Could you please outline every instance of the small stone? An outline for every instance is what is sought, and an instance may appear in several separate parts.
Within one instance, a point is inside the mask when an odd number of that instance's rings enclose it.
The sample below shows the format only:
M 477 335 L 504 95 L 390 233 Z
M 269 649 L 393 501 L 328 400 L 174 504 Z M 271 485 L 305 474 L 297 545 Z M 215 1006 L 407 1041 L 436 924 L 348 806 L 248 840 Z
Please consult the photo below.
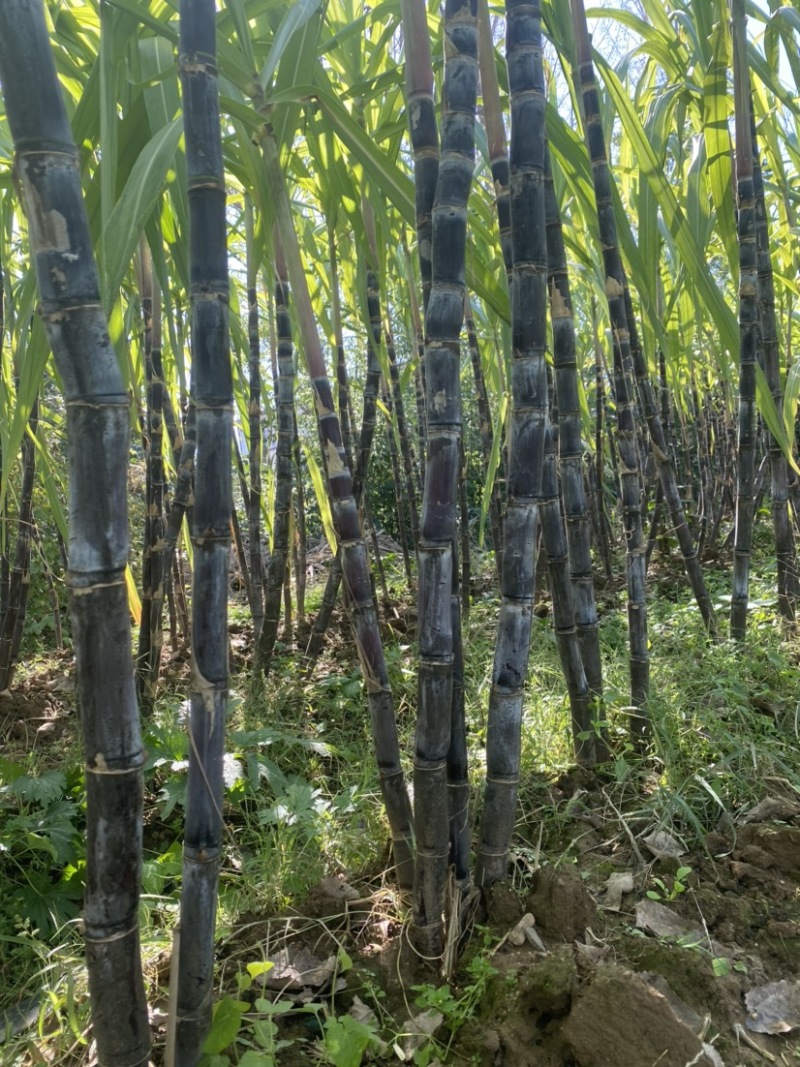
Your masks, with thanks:
M 602 909 L 617 912 L 621 909 L 623 895 L 634 891 L 634 878 L 632 872 L 617 872 L 611 874 L 605 884 L 606 893 L 601 905 Z
M 528 927 L 533 927 L 535 924 L 534 916 L 529 912 L 525 914 L 508 934 L 507 939 L 512 946 L 519 947 L 526 943 L 526 931 Z

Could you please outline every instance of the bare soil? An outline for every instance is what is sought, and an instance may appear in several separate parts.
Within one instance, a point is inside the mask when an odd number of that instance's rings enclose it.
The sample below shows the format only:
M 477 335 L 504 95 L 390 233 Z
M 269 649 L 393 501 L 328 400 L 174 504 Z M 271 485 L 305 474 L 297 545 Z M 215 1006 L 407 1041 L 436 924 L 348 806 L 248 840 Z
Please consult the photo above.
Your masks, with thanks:
M 660 849 L 646 844 L 651 828 L 626 815 L 625 801 L 585 771 L 575 771 L 553 784 L 543 784 L 548 819 L 557 829 L 540 853 L 519 849 L 510 882 L 485 894 L 451 986 L 455 999 L 466 995 L 475 978 L 467 969 L 471 956 L 485 952 L 487 928 L 495 946 L 530 912 L 541 944 L 503 942 L 489 957 L 494 968 L 468 1018 L 451 1033 L 447 1017 L 436 1033 L 438 1062 L 493 1067 L 704 1067 L 800 1063 L 800 1022 L 778 1006 L 774 1033 L 755 1032 L 745 997 L 756 988 L 784 981 L 797 993 L 800 979 L 800 805 L 793 791 L 778 779 L 765 783 L 766 799 L 754 810 L 737 812 L 708 834 L 700 847 L 676 855 L 666 840 Z M 281 916 L 246 915 L 221 952 L 222 985 L 235 995 L 234 977 L 249 962 L 283 950 L 305 948 L 323 962 L 344 950 L 353 965 L 335 976 L 331 987 L 309 988 L 311 996 L 331 1003 L 338 1016 L 350 1011 L 358 997 L 367 1004 L 381 1003 L 381 1023 L 403 1027 L 417 1010 L 415 985 L 440 986 L 441 978 L 414 959 L 408 948 L 407 908 L 379 863 L 373 870 L 345 879 L 346 893 L 325 882 Z M 48 746 L 57 759 L 63 743 L 76 737 L 71 655 L 67 654 L 0 697 L 0 733 L 19 751 Z M 291 1042 L 277 1057 L 285 1067 L 319 1063 L 314 1018 L 297 1014 L 281 1020 L 281 1037 Z M 153 970 L 152 1002 L 165 1003 L 167 960 Z M 629 876 L 629 889 L 613 895 L 610 885 L 619 874 Z M 243 655 L 246 643 L 237 631 L 232 634 L 233 655 Z M 156 1048 L 163 1039 L 163 1016 L 154 1015 Z M 173 671 L 186 671 L 185 655 L 174 655 Z M 678 868 L 691 868 L 679 884 L 675 887 Z
M 494 970 L 469 1018 L 452 1034 L 446 1018 L 435 1035 L 440 1047 L 432 1063 L 503 1067 L 703 1067 L 798 1063 L 800 1054 L 800 1021 L 778 1000 L 775 1033 L 753 1032 L 745 996 L 758 987 L 783 981 L 796 1001 L 800 993 L 800 804 L 775 781 L 767 801 L 707 835 L 702 847 L 678 856 L 654 854 L 637 828 L 608 803 L 608 793 L 580 771 L 551 787 L 554 807 L 578 813 L 561 824 L 562 863 L 536 862 L 518 855 L 512 882 L 493 888 L 483 899 L 476 926 L 451 985 L 455 999 L 469 992 L 468 960 L 478 951 L 485 953 L 485 929 L 491 929 L 494 945 L 531 912 L 541 945 L 502 943 L 489 957 Z M 347 1013 L 356 998 L 377 1000 L 401 1027 L 416 1013 L 414 985 L 438 986 L 442 979 L 412 957 L 396 892 L 375 872 L 344 883 L 354 900 L 346 900 L 324 883 L 279 919 L 253 921 L 229 946 L 237 966 L 290 945 L 306 947 L 321 959 L 344 948 L 355 962 L 333 1000 L 336 1015 Z M 290 1023 L 284 1034 L 293 1039 L 281 1064 L 318 1064 L 312 1039 Z M 674 892 L 677 869 L 690 867 L 683 892 Z M 609 887 L 619 874 L 630 890 L 614 894 Z M 657 877 L 665 884 L 659 901 L 650 898 Z M 663 838 L 655 842 L 668 851 L 679 843 Z

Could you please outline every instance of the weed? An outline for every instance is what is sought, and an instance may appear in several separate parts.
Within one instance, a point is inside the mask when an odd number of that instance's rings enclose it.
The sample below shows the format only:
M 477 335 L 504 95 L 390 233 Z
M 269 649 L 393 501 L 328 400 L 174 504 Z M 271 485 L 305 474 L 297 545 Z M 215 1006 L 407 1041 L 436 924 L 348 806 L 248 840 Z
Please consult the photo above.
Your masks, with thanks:
M 247 1000 L 229 997 L 222 998 L 215 1006 L 212 1025 L 204 1043 L 202 1067 L 228 1067 L 233 1061 L 241 1067 L 277 1067 L 282 1051 L 294 1045 L 305 1043 L 306 1038 L 280 1036 L 280 1020 L 293 1016 L 312 1016 L 319 1039 L 316 1049 L 318 1056 L 332 1067 L 359 1067 L 368 1045 L 379 1042 L 376 1028 L 347 1014 L 337 1015 L 326 1004 L 313 1002 L 298 1007 L 292 1000 L 280 997 L 274 1000 L 257 995 L 252 1004 Z M 253 984 L 274 966 L 269 960 L 247 963 L 246 970 L 235 975 L 239 998 L 247 996 L 253 992 Z M 343 970 L 352 965 L 345 953 L 339 953 Z M 227 1049 L 233 1050 L 234 1061 L 228 1053 Z
M 653 877 L 653 883 L 656 888 L 647 891 L 646 896 L 655 901 L 661 901 L 672 902 L 687 890 L 686 880 L 692 872 L 692 867 L 683 866 L 678 868 L 670 884 L 659 877 Z

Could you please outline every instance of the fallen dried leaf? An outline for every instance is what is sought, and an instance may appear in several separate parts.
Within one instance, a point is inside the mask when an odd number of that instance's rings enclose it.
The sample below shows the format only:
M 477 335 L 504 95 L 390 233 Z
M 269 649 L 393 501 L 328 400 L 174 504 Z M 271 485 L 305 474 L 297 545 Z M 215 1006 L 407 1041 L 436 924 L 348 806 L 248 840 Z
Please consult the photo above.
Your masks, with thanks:
M 636 927 L 657 936 L 678 940 L 682 940 L 690 937 L 696 939 L 693 943 L 702 943 L 705 939 L 705 933 L 700 926 L 687 922 L 676 915 L 668 908 L 650 899 L 637 901 L 635 923 Z
M 360 899 L 360 895 L 359 891 L 350 885 L 342 878 L 330 876 L 322 878 L 319 884 L 319 889 L 327 896 L 340 901 L 352 901 Z
M 444 1016 L 434 1009 L 430 1009 L 415 1016 L 409 1021 L 407 1034 L 403 1039 L 400 1051 L 403 1054 L 398 1054 L 398 1044 L 394 1046 L 395 1052 L 402 1061 L 406 1062 L 412 1059 L 414 1052 L 425 1044 L 443 1024 Z
M 756 823 L 774 820 L 787 821 L 800 817 L 800 805 L 788 799 L 772 797 L 766 797 L 741 817 L 740 822 L 745 823 Z
M 318 991 L 328 986 L 332 980 L 337 964 L 336 956 L 331 956 L 324 961 L 313 955 L 306 947 L 291 947 L 279 951 L 268 960 L 274 964 L 272 969 L 265 973 L 261 978 L 267 988 L 278 991 L 299 992 L 307 989 Z
M 800 982 L 791 982 L 784 980 L 752 988 L 744 995 L 748 1013 L 746 1023 L 747 1029 L 756 1033 L 775 1034 L 790 1032 L 800 1026 Z
M 686 848 L 671 834 L 663 830 L 657 830 L 642 840 L 650 852 L 658 859 L 667 858 L 679 858 L 686 853 Z

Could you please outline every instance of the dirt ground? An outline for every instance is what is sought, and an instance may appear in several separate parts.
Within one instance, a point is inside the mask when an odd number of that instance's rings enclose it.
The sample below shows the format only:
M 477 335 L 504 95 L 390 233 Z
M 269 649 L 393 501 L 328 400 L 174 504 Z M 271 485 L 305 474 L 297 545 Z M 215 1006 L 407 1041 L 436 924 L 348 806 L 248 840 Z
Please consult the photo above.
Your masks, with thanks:
M 597 818 L 603 807 L 585 795 L 587 817 L 598 824 L 585 834 L 586 821 L 578 819 L 573 830 L 581 836 L 581 857 L 577 864 L 544 865 L 533 871 L 523 901 L 505 889 L 501 916 L 507 925 L 516 906 L 533 915 L 545 952 L 530 947 L 501 949 L 493 959 L 501 973 L 515 973 L 513 985 L 460 1034 L 453 1051 L 482 1067 L 624 1067 L 793 1063 L 800 1061 L 800 1038 L 791 1033 L 800 1023 L 800 804 L 777 793 L 734 824 L 707 835 L 704 849 L 677 856 L 681 845 L 668 835 L 638 838 L 631 827 Z M 680 881 L 686 889 L 676 893 L 676 872 L 690 868 Z
M 570 860 L 554 863 L 516 855 L 514 880 L 486 894 L 473 921 L 475 928 L 451 983 L 454 1000 L 468 1000 L 474 976 L 468 962 L 491 931 L 493 948 L 479 948 L 494 970 L 455 1033 L 449 1031 L 447 1012 L 436 1031 L 436 1051 L 426 1063 L 469 1064 L 479 1067 L 703 1067 L 799 1063 L 800 1048 L 800 803 L 776 781 L 767 799 L 706 836 L 703 848 L 688 852 L 668 833 L 643 834 L 608 804 L 608 794 L 581 773 L 552 786 L 553 804 L 576 813 L 561 826 Z M 254 922 L 243 941 L 233 940 L 239 968 L 245 958 L 286 959 L 310 951 L 316 963 L 345 946 L 354 963 L 333 998 L 338 1016 L 367 998 L 364 991 L 383 999 L 384 1009 L 413 1030 L 415 985 L 434 987 L 441 979 L 409 957 L 407 934 L 390 887 L 369 882 L 326 880 L 279 923 Z M 284 1034 L 292 1041 L 278 1062 L 287 1065 L 319 1063 L 310 1046 L 288 1023 Z M 400 1061 L 397 1048 L 388 1060 Z
M 679 840 L 636 822 L 588 772 L 575 772 L 548 786 L 548 805 L 560 838 L 536 855 L 525 849 L 515 855 L 513 880 L 486 894 L 472 920 L 472 931 L 451 981 L 452 1003 L 470 1004 L 467 1015 L 444 1014 L 434 1031 L 435 1042 L 388 1043 L 381 1060 L 414 1062 L 501 1067 L 703 1067 L 800 1063 L 800 805 L 794 792 L 778 779 L 766 783 L 766 799 L 707 833 L 702 847 L 686 852 Z M 251 960 L 281 959 L 290 978 L 274 977 L 269 997 L 326 1000 L 338 1017 L 380 1000 L 383 1014 L 375 1023 L 414 1030 L 416 984 L 434 989 L 443 983 L 435 973 L 415 963 L 408 950 L 407 902 L 401 901 L 381 868 L 362 876 L 326 880 L 282 917 L 247 916 L 221 952 L 222 988 Z M 75 731 L 71 674 L 67 654 L 45 674 L 0 698 L 4 734 L 21 747 L 58 746 Z M 288 1042 L 275 1061 L 286 1066 L 320 1063 L 313 1021 L 288 1014 L 279 1021 L 280 1038 Z M 488 961 L 478 996 L 469 961 L 478 954 Z M 154 1041 L 163 1041 L 163 1021 L 155 994 Z M 319 987 L 289 973 L 319 970 Z M 345 950 L 347 974 L 327 964 Z

